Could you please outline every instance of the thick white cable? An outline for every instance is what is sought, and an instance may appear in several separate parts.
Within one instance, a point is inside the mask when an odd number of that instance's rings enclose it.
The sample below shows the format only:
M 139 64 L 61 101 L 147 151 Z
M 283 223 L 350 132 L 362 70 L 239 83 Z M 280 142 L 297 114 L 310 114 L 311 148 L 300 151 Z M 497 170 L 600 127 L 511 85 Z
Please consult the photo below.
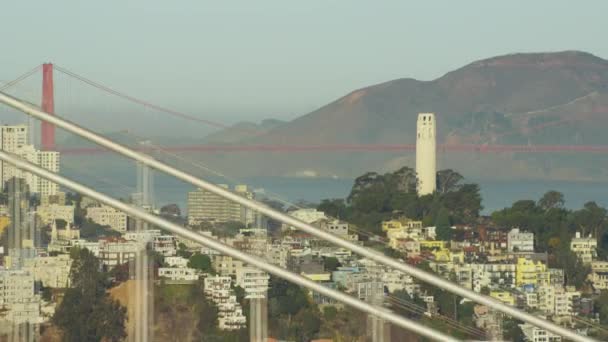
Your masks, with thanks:
M 306 278 L 269 263 L 257 257 L 252 256 L 204 235 L 199 234 L 147 212 L 141 209 L 125 203 L 96 191 L 90 188 L 23 160 L 17 156 L 0 150 L 0 160 L 7 162 L 22 170 L 26 171 L 82 194 L 151 224 L 215 250 L 224 255 L 230 256 L 284 279 L 360 310 L 391 322 L 396 325 L 426 337 L 439 341 L 460 341 L 440 332 L 431 329 L 423 325 L 390 312 L 382 308 L 376 307 L 338 291 L 331 289 Z
M 597 341 L 589 337 L 581 335 L 571 330 L 503 303 L 490 297 L 479 294 L 430 273 L 423 271 L 377 252 L 358 245 L 281 212 L 277 211 L 262 203 L 248 199 L 216 185 L 198 178 L 115 142 L 73 123 L 42 111 L 7 94 L 0 92 L 0 102 L 36 118 L 50 123 L 129 158 L 136 160 L 155 169 L 166 173 L 191 184 L 258 212 L 283 223 L 297 228 L 317 237 L 349 250 L 384 265 L 401 271 L 423 281 L 496 310 L 533 325 L 576 342 L 586 342 Z

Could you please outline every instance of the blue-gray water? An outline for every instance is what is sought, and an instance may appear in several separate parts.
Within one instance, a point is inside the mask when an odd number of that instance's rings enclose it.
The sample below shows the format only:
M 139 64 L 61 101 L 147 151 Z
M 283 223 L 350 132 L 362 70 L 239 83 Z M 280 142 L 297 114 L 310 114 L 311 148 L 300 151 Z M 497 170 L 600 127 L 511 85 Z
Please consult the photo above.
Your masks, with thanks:
M 566 206 L 570 208 L 580 208 L 586 201 L 596 201 L 599 205 L 608 206 L 608 187 L 606 183 L 596 182 L 544 181 L 479 181 L 483 199 L 484 213 L 490 213 L 494 210 L 509 206 L 516 200 L 525 199 L 538 200 L 547 190 L 556 190 L 564 193 L 566 200 Z M 301 200 L 312 202 L 317 202 L 325 198 L 343 198 L 347 196 L 352 185 L 353 179 L 307 178 L 292 178 L 259 177 L 242 180 L 253 189 L 263 189 L 268 193 L 278 194 L 284 199 L 294 202 Z M 172 202 L 178 204 L 182 210 L 186 210 L 186 192 L 193 190 L 192 186 L 167 176 L 161 175 L 155 175 L 155 189 L 156 205 L 163 205 Z M 97 179 L 86 178 L 85 183 L 115 197 L 127 197 L 130 192 L 134 192 L 134 180 L 126 178 L 121 181 L 121 186 Z M 209 179 L 215 182 L 222 182 L 222 179 Z

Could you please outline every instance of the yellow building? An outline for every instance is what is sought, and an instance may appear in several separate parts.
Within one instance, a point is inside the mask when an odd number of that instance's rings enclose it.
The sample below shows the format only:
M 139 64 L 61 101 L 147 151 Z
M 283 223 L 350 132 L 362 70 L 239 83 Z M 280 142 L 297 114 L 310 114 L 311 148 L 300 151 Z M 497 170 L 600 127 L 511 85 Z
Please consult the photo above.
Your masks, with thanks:
M 505 291 L 490 291 L 490 296 L 506 304 L 513 306 L 515 305 L 515 298 L 512 293 Z
M 323 273 L 309 274 L 302 272 L 301 275 L 313 281 L 318 282 L 327 282 L 331 281 L 331 273 Z
M 420 241 L 420 248 L 422 249 L 426 248 L 427 249 L 437 249 L 442 250 L 440 249 L 445 249 L 447 245 L 447 241 L 437 240 L 423 240 L 425 241 Z
M 464 252 L 462 251 L 450 251 L 449 249 L 441 248 L 443 249 L 434 250 L 433 253 L 436 262 L 450 262 L 456 264 L 463 264 L 464 262 Z
M 10 218 L 7 216 L 0 216 L 0 234 L 2 234 L 4 230 L 4 229 L 8 227 L 10 223 Z
M 547 272 L 547 268 L 546 265 L 539 261 L 535 262 L 532 260 L 524 258 L 518 258 L 516 270 L 516 286 L 531 285 L 538 286 L 540 281 L 544 278 L 542 274 Z
M 382 222 L 382 231 L 387 232 L 393 230 L 399 230 L 422 229 L 422 221 L 414 221 L 410 219 L 406 218 L 401 218 Z

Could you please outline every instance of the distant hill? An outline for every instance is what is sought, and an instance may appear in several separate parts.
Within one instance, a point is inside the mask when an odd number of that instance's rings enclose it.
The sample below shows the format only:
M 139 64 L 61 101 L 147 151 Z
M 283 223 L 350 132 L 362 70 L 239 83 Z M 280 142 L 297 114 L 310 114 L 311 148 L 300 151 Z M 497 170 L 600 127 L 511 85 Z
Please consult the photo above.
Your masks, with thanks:
M 366 144 L 415 143 L 415 123 L 418 112 L 436 112 L 438 117 L 439 143 L 512 144 L 608 144 L 608 139 L 604 133 L 608 128 L 608 61 L 585 52 L 566 51 L 551 53 L 531 53 L 500 56 L 474 62 L 432 81 L 421 81 L 409 78 L 403 78 L 355 90 L 347 95 L 312 112 L 277 126 L 262 134 L 240 140 L 244 144 Z M 413 156 L 393 153 L 357 153 L 253 154 L 215 157 L 202 156 L 202 158 L 229 168 L 237 164 L 246 163 L 249 171 L 261 174 L 294 175 L 307 171 L 320 175 L 356 176 L 370 169 L 381 170 L 394 169 L 405 163 L 413 166 Z M 515 154 L 485 155 L 443 154 L 439 162 L 444 167 L 451 167 L 483 177 L 522 178 L 552 177 L 557 178 L 594 178 L 608 175 L 597 161 L 590 165 L 596 156 L 578 156 L 557 154 L 549 156 Z
M 205 143 L 214 144 L 221 143 L 232 143 L 239 142 L 262 135 L 279 126 L 286 122 L 276 119 L 265 119 L 259 123 L 245 122 L 241 122 L 206 136 L 201 140 Z
M 206 137 L 204 143 L 251 144 L 414 144 L 416 116 L 420 112 L 435 112 L 438 119 L 438 139 L 440 143 L 505 144 L 608 144 L 608 65 L 608 61 L 585 52 L 565 51 L 550 53 L 523 53 L 495 57 L 474 62 L 431 81 L 421 81 L 409 78 L 398 79 L 356 90 L 312 112 L 288 122 L 243 123 Z M 190 155 L 216 168 L 236 176 L 251 175 L 289 176 L 308 175 L 354 177 L 371 170 L 380 171 L 393 170 L 405 165 L 414 166 L 413 153 L 329 153 L 248 153 Z M 440 151 L 438 162 L 441 168 L 453 168 L 473 178 L 501 178 L 608 179 L 608 161 L 595 155 L 569 154 L 534 155 L 522 154 L 482 154 L 444 153 Z

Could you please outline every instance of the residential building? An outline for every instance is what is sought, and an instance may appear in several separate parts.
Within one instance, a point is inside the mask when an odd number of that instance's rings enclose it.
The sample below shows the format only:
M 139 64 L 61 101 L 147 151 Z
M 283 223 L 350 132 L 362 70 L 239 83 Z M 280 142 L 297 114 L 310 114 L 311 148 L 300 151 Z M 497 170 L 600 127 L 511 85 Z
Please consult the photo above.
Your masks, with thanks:
M 168 265 L 172 267 L 187 267 L 188 263 L 189 263 L 189 259 L 179 256 L 169 256 L 164 258 L 164 262 Z
M 234 330 L 244 328 L 246 325 L 246 318 L 243 314 L 241 305 L 237 302 L 236 295 L 231 287 L 232 279 L 230 276 L 219 276 L 212 276 L 204 278 L 204 292 L 206 297 L 214 302 L 218 309 L 218 325 L 221 330 Z
M 23 269 L 27 271 L 34 276 L 34 280 L 41 283 L 44 287 L 55 288 L 67 288 L 70 284 L 70 271 L 72 260 L 68 254 L 61 254 L 56 256 L 38 256 L 34 258 L 29 258 L 24 260 Z
M 597 239 L 590 236 L 586 237 L 581 236 L 580 232 L 576 232 L 575 238 L 571 242 L 570 247 L 571 251 L 575 253 L 580 260 L 585 264 L 590 265 L 597 257 Z
M 270 277 L 267 273 L 258 269 L 254 267 L 249 266 L 245 266 L 237 269 L 236 276 L 236 285 L 244 289 L 246 294 L 247 298 L 264 298 L 268 287 Z
M 135 259 L 137 253 L 143 246 L 137 242 L 122 240 L 124 239 L 109 239 L 107 240 L 100 240 L 99 249 L 99 259 L 104 266 L 112 267 L 123 264 Z
M 126 232 L 127 228 L 127 214 L 110 206 L 102 205 L 97 207 L 90 207 L 86 209 L 87 211 L 86 217 L 90 219 L 94 222 L 104 226 L 108 226 L 112 229 L 121 232 Z
M 545 264 L 540 261 L 536 261 L 526 258 L 518 258 L 516 272 L 516 284 L 519 288 L 519 286 L 530 285 L 537 286 L 541 277 L 543 277 L 543 273 L 547 272 L 547 268 Z
M 534 233 L 520 231 L 520 228 L 514 228 L 510 230 L 507 236 L 507 250 L 510 252 L 534 252 Z
M 176 255 L 177 251 L 177 241 L 175 236 L 171 235 L 161 235 L 159 236 L 153 236 L 152 243 L 153 250 L 157 252 L 166 257 L 168 256 L 172 256 Z
M 199 272 L 197 269 L 185 267 L 162 267 L 158 269 L 158 273 L 159 277 L 169 279 L 175 281 L 185 281 L 190 282 L 195 281 L 199 279 Z
M 6 152 L 15 153 L 28 144 L 28 129 L 27 125 L 2 125 L 0 128 L 0 149 Z M 0 161 L 0 179 L 2 186 L 11 178 L 16 176 L 17 169 L 9 163 Z
M 224 276 L 236 276 L 238 269 L 242 268 L 244 263 L 241 261 L 233 258 L 229 256 L 221 255 L 214 255 L 212 263 L 214 269 L 219 275 Z
M 515 297 L 511 292 L 505 291 L 490 291 L 490 296 L 504 303 L 509 305 L 514 306 L 516 302 L 516 298 Z
M 358 241 L 358 234 L 350 234 L 349 227 L 348 223 L 341 221 L 337 219 L 320 219 L 320 220 L 313 222 L 313 224 L 324 230 L 328 231 L 333 234 L 341 237 L 344 239 L 352 241 Z
M 312 224 L 312 223 L 320 220 L 327 219 L 327 217 L 324 212 L 318 210 L 314 208 L 302 208 L 288 212 L 289 215 L 297 219 L 306 223 Z M 287 229 L 296 230 L 295 227 L 288 227 L 285 225 L 283 225 L 282 229 Z
M 63 220 L 69 225 L 74 223 L 74 213 L 75 207 L 71 205 L 65 205 L 52 204 L 48 205 L 41 205 L 36 208 L 36 213 L 40 219 L 40 223 L 44 225 L 49 225 L 55 220 Z
M 562 340 L 561 336 L 552 333 L 545 330 L 532 325 L 528 323 L 520 324 L 519 326 L 523 333 L 527 342 L 561 342 Z
M 608 290 L 608 261 L 593 261 L 591 264 L 591 272 L 588 279 L 592 282 L 593 287 L 597 290 Z
M 423 226 L 421 221 L 415 221 L 408 218 L 400 218 L 381 222 L 382 231 L 386 232 L 394 230 L 421 230 Z
M 213 193 L 203 189 L 198 189 L 188 193 L 187 203 L 188 211 L 188 224 L 192 226 L 197 225 L 204 221 L 211 222 L 223 222 L 238 221 L 247 225 L 254 222 L 254 214 L 240 205 Z M 249 192 L 245 185 L 239 185 L 235 187 L 235 193 L 249 199 L 253 199 L 253 193 Z M 229 189 L 226 184 L 219 184 L 222 188 Z

